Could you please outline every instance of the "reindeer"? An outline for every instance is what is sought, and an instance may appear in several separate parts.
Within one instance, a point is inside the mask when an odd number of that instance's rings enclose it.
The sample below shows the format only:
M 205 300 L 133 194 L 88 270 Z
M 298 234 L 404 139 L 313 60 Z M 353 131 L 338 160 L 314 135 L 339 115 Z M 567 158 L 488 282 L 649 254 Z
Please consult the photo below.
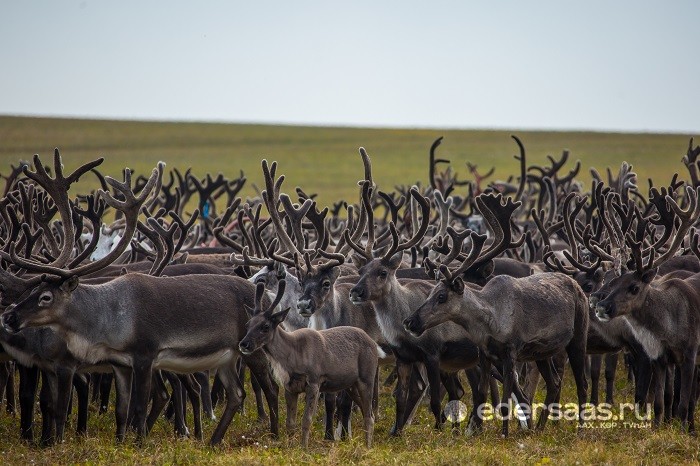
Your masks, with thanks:
M 124 440 L 129 400 L 124 394 L 128 394 L 133 372 L 134 393 L 132 397 L 137 435 L 140 440 L 147 434 L 145 412 L 150 389 L 152 369 L 164 369 L 182 373 L 218 368 L 228 396 L 226 409 L 211 439 L 212 445 L 220 442 L 235 412 L 241 405 L 245 395 L 236 373 L 236 363 L 239 358 L 238 343 L 245 332 L 246 316 L 242 305 L 253 302 L 255 286 L 238 277 L 209 275 L 188 275 L 177 277 L 155 277 L 139 274 L 127 274 L 101 285 L 80 284 L 79 277 L 95 271 L 122 253 L 118 247 L 101 260 L 72 269 L 65 269 L 18 257 L 13 242 L 8 250 L 12 262 L 21 267 L 42 274 L 41 283 L 19 301 L 8 307 L 2 315 L 2 325 L 12 333 L 31 327 L 50 327 L 66 341 L 69 351 L 79 359 L 88 363 L 109 363 L 114 365 L 117 384 L 117 440 Z M 124 184 L 107 177 L 107 182 L 122 194 L 124 200 L 120 201 L 102 191 L 98 192 L 108 205 L 123 211 L 126 224 L 124 236 L 130 240 L 136 228 L 139 210 L 155 181 L 155 173 L 137 198 L 131 189 L 131 174 L 127 169 Z M 268 401 L 272 434 L 277 435 L 277 390 L 270 380 L 264 355 L 260 354 L 245 357 L 246 362 L 262 386 Z M 59 257 L 69 257 L 64 248 Z
M 426 330 L 445 322 L 456 322 L 479 347 L 481 374 L 489 374 L 492 362 L 503 368 L 503 382 L 502 411 L 508 409 L 505 405 L 513 393 L 520 400 L 525 399 L 518 385 L 514 362 L 535 360 L 547 384 L 546 406 L 538 422 L 538 428 L 544 428 L 548 415 L 548 407 L 559 399 L 560 386 L 550 367 L 549 358 L 565 348 L 576 380 L 581 423 L 583 406 L 586 401 L 585 358 L 588 322 L 587 299 L 578 285 L 572 278 L 558 274 L 540 274 L 518 279 L 504 275 L 495 277 L 481 289 L 466 286 L 461 276 L 479 259 L 486 237 L 470 231 L 471 251 L 458 268 L 452 271 L 443 263 L 439 269 L 443 279 L 431 291 L 427 299 L 403 324 L 407 331 L 419 337 Z M 508 417 L 504 411 L 502 435 L 508 436 Z M 479 388 L 483 397 L 486 389 L 483 378 Z M 509 201 L 503 208 L 507 211 L 512 209 Z M 454 248 L 461 249 L 461 244 L 453 244 Z
M 398 380 L 396 391 L 396 419 L 390 435 L 400 435 L 418 399 L 409 396 L 408 387 L 415 363 L 425 364 L 430 390 L 430 406 L 435 418 L 435 428 L 440 428 L 443 421 L 440 403 L 441 397 L 441 380 L 448 392 L 450 400 L 460 399 L 461 393 L 453 373 L 461 369 L 470 369 L 475 367 L 478 361 L 478 350 L 458 326 L 449 326 L 441 332 L 430 332 L 418 339 L 405 332 L 401 323 L 428 295 L 432 284 L 424 280 L 397 279 L 396 272 L 402 262 L 403 252 L 415 246 L 420 242 L 428 227 L 430 206 L 429 201 L 414 188 L 409 192 L 421 208 L 422 216 L 421 222 L 407 242 L 399 242 L 398 233 L 392 220 L 389 227 L 392 238 L 392 245 L 381 258 L 372 257 L 372 232 L 365 247 L 358 244 L 346 230 L 344 239 L 367 263 L 359 269 L 360 278 L 350 291 L 350 301 L 357 306 L 370 301 L 374 307 L 376 320 L 383 335 L 396 357 Z M 467 371 L 474 398 L 474 406 L 481 404 L 476 388 L 480 376 L 474 371 Z M 481 421 L 472 414 L 469 429 L 477 429 Z
M 699 193 L 694 189 L 686 187 L 688 206 L 684 212 L 670 195 L 664 196 L 667 204 L 680 221 L 668 249 L 656 258 L 656 248 L 644 249 L 643 237 L 627 235 L 626 241 L 632 253 L 634 269 L 613 279 L 594 295 L 595 299 L 591 303 L 599 319 L 604 320 L 624 319 L 650 359 L 655 377 L 654 421 L 657 426 L 664 415 L 664 397 L 667 363 L 679 365 L 680 369 L 680 394 L 678 413 L 684 429 L 694 432 L 694 392 L 697 354 L 700 344 L 700 278 L 697 273 L 685 279 L 671 278 L 654 282 L 659 267 L 673 256 L 683 242 L 685 235 L 700 215 L 697 198 Z M 645 233 L 646 229 L 644 225 L 638 231 Z M 667 225 L 673 229 L 675 221 Z M 643 257 L 648 254 L 646 264 Z
M 297 398 L 300 393 L 306 393 L 306 404 L 302 424 L 302 447 L 308 447 L 311 422 L 315 413 L 320 392 L 329 393 L 346 390 L 360 407 L 364 421 L 366 447 L 371 448 L 374 424 L 373 400 L 378 397 L 378 359 L 380 352 L 375 342 L 361 329 L 345 326 L 318 331 L 313 329 L 301 329 L 288 333 L 279 327 L 290 308 L 273 313 L 283 294 L 285 281 L 279 281 L 278 296 L 272 304 L 264 310 L 261 303 L 265 285 L 257 285 L 254 309 L 246 308 L 251 317 L 245 337 L 240 341 L 239 348 L 243 354 L 249 355 L 262 348 L 269 360 L 275 377 L 284 387 L 287 406 L 287 422 L 296 417 Z

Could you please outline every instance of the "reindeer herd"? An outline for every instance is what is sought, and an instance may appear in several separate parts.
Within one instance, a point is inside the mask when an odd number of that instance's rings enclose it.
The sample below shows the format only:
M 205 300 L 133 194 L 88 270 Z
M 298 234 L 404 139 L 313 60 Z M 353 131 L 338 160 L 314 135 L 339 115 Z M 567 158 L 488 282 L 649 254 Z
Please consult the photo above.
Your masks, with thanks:
M 10 169 L 0 201 L 0 399 L 12 413 L 19 399 L 20 438 L 33 442 L 35 399 L 39 390 L 42 445 L 62 441 L 76 391 L 78 434 L 86 434 L 90 395 L 106 411 L 114 385 L 117 441 L 124 441 L 130 428 L 141 442 L 165 410 L 178 436 L 189 436 L 185 413 L 191 405 L 195 437 L 202 439 L 202 415 L 213 419 L 216 402 L 225 405 L 209 443 L 220 444 L 235 414 L 243 408 L 247 368 L 260 419 L 268 421 L 271 435 L 279 436 L 279 388 L 284 390 L 287 432 L 296 429 L 298 395 L 305 397 L 301 442 L 306 447 L 321 393 L 325 409 L 325 438 L 348 437 L 354 405 L 360 408 L 367 447 L 371 446 L 379 402 L 380 366 L 386 366 L 395 402 L 395 419 L 390 435 L 402 435 L 427 394 L 436 429 L 446 423 L 443 402 L 463 399 L 465 379 L 472 393 L 467 432 L 476 434 L 486 427 L 478 408 L 489 403 L 503 413 L 502 436 L 508 436 L 511 402 L 528 414 L 541 376 L 547 392 L 536 428 L 544 428 L 553 405 L 559 402 L 567 362 L 576 387 L 579 423 L 587 406 L 599 404 L 598 385 L 604 359 L 607 403 L 611 403 L 618 356 L 623 353 L 633 375 L 636 405 L 652 404 L 655 425 L 678 417 L 683 429 L 693 433 L 698 387 L 697 357 L 700 344 L 699 148 L 690 142 L 681 175 L 643 191 L 627 162 L 604 179 L 594 168 L 590 187 L 579 181 L 580 162 L 567 173 L 568 151 L 547 166 L 527 165 L 524 145 L 516 138 L 520 172 L 505 181 L 485 182 L 475 166 L 467 165 L 474 179 L 459 180 L 452 168 L 437 169 L 450 161 L 435 157 L 441 138 L 430 148 L 427 183 L 381 191 L 374 181 L 369 154 L 360 148 L 365 177 L 358 181 L 358 198 L 323 208 L 298 186 L 294 199 L 283 191 L 284 176 L 277 176 L 277 163 L 261 162 L 265 188 L 243 201 L 239 195 L 247 180 L 242 173 L 234 180 L 166 169 L 162 162 L 145 178 L 124 170 L 122 182 L 100 173 L 100 158 L 66 175 L 58 149 L 50 167 L 38 157 Z M 71 197 L 70 185 L 93 178 L 97 189 Z M 520 417 L 522 428 L 532 428 L 533 414 Z

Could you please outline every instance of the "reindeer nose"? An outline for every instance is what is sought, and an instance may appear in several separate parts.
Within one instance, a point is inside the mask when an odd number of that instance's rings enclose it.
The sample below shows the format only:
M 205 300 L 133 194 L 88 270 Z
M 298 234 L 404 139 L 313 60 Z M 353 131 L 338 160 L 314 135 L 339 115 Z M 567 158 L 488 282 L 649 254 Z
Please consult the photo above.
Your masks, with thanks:
M 406 318 L 403 322 L 404 329 L 410 333 L 414 335 L 419 336 L 422 332 L 420 323 L 418 318 L 414 316 Z
M 350 292 L 350 296 L 349 298 L 352 303 L 356 304 L 362 302 L 364 293 L 362 289 L 352 288 Z
M 311 305 L 311 301 L 309 300 L 299 300 L 297 303 L 297 307 L 299 314 L 305 317 L 307 317 L 313 313 L 311 309 L 310 310 Z
M 248 354 L 252 352 L 251 349 L 251 342 L 244 339 L 239 344 L 239 350 L 244 354 Z
M 14 309 L 14 306 L 10 306 L 6 312 L 2 314 L 1 321 L 2 319 L 2 325 L 5 330 L 10 333 L 15 333 L 19 331 L 19 320 L 17 314 L 11 309 Z

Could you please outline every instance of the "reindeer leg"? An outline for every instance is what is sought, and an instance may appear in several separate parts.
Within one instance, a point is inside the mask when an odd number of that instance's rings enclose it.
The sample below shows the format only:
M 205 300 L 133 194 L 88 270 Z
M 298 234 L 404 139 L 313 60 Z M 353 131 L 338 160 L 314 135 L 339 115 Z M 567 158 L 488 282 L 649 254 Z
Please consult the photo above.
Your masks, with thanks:
M 211 438 L 210 443 L 212 446 L 220 443 L 237 410 L 239 410 L 243 404 L 245 398 L 245 394 L 242 383 L 238 377 L 235 362 L 230 365 L 219 368 L 218 374 L 221 379 L 226 395 L 226 405 L 219 422 Z
M 15 380 L 15 372 L 16 364 L 13 362 L 8 362 L 8 378 L 6 388 L 5 390 L 7 403 L 6 406 L 6 412 L 9 414 L 14 416 L 16 412 Z
M 680 369 L 681 387 L 678 412 L 684 430 L 688 430 L 690 421 L 688 417 L 690 410 L 689 404 L 693 398 L 693 386 L 695 377 L 696 363 L 697 346 L 688 349 L 681 364 Z
M 255 379 L 266 399 L 269 412 L 269 417 L 270 431 L 276 439 L 279 434 L 279 388 L 277 384 L 271 377 L 267 361 L 259 357 L 250 357 L 246 359 L 246 365 L 250 368 L 252 376 L 251 379 Z M 262 406 L 262 399 L 259 405 Z
M 134 422 L 136 427 L 137 441 L 140 445 L 143 441 L 147 433 L 146 427 L 147 407 L 151 392 L 152 370 L 153 360 L 146 357 L 140 357 L 134 360 L 133 367 L 133 384 Z
M 36 393 L 38 386 L 38 380 L 39 370 L 35 367 L 30 368 L 22 365 L 18 365 L 20 381 L 19 392 L 20 414 L 20 432 L 21 438 L 31 443 L 34 441 L 33 428 L 34 409 Z
M 116 404 L 115 408 L 116 426 L 116 436 L 117 442 L 124 442 L 128 419 L 132 379 L 132 372 L 131 368 L 114 366 L 114 376 L 116 392 Z
M 550 406 L 557 401 L 558 396 L 561 386 L 557 377 L 553 374 L 548 360 L 537 360 L 537 366 L 546 384 L 546 395 L 543 410 L 538 420 L 537 426 L 537 430 L 541 430 L 545 427 L 549 414 L 549 410 Z
M 503 391 L 501 401 L 501 414 L 503 419 L 502 426 L 502 438 L 508 438 L 508 423 L 510 415 L 510 400 L 513 393 L 513 387 L 515 375 L 514 362 L 510 354 L 506 354 L 502 361 L 503 371 Z
M 607 354 L 605 358 L 605 368 L 606 390 L 606 403 L 610 405 L 614 405 L 614 384 L 616 372 L 620 353 L 618 352 Z
M 54 444 L 53 429 L 55 422 L 55 405 L 57 386 L 55 374 L 50 374 L 42 369 L 41 374 L 42 383 L 39 396 L 40 402 L 40 408 L 42 415 L 42 430 L 40 444 L 45 447 Z
M 307 448 L 309 442 L 310 430 L 313 418 L 315 415 L 317 407 L 319 395 L 319 384 L 308 382 L 306 390 L 306 402 L 305 409 L 302 421 L 302 444 L 303 448 Z
M 106 374 L 102 374 L 100 381 L 99 389 L 100 393 L 100 397 L 99 414 L 103 414 L 107 412 L 108 409 L 110 393 L 114 376 L 111 372 Z
M 285 387 L 285 398 L 287 414 L 286 419 L 286 429 L 289 434 L 293 433 L 296 428 L 297 409 L 298 403 L 298 394 L 290 392 Z
M 192 373 L 181 377 L 181 382 L 186 391 L 188 397 L 192 406 L 195 434 L 195 438 L 201 441 L 203 438 L 202 432 L 201 413 L 202 402 L 201 401 L 201 387 Z
M 336 406 L 337 393 L 333 392 L 324 392 L 325 416 L 325 429 L 324 440 L 335 440 L 334 429 L 335 408 Z
M 213 409 L 213 404 L 212 400 L 211 387 L 209 375 L 209 371 L 205 371 L 201 372 L 196 372 L 194 376 L 196 380 L 199 384 L 201 388 L 200 391 L 200 396 L 202 401 L 202 405 L 203 411 L 210 420 L 215 420 L 216 418 Z
M 469 421 L 467 429 L 467 435 L 473 435 L 481 431 L 482 429 L 483 420 L 480 415 L 480 408 L 485 404 L 487 399 L 486 394 L 480 390 L 481 378 L 483 376 L 483 372 L 476 367 L 465 370 L 466 375 L 472 391 L 472 411 L 469 417 Z M 490 374 L 488 376 L 490 379 Z
M 655 379 L 654 390 L 655 388 L 654 399 L 654 426 L 657 427 L 659 426 L 664 417 L 664 394 L 666 374 L 666 370 L 665 365 L 662 360 L 656 360 L 652 361 L 652 367 Z
M 170 398 L 171 399 L 174 413 L 173 419 L 174 427 L 174 431 L 177 436 L 184 438 L 188 437 L 188 430 L 185 424 L 181 386 L 181 382 L 178 376 L 171 372 L 167 371 L 161 371 L 162 375 L 167 379 L 171 386 L 172 390 Z
M 590 363 L 590 375 L 591 383 L 590 404 L 597 406 L 599 403 L 599 383 L 603 360 L 603 356 L 598 354 L 594 354 L 588 356 Z
M 63 442 L 66 422 L 69 407 L 69 403 L 71 399 L 74 374 L 74 370 L 71 368 L 56 366 L 54 418 L 56 433 L 55 441 L 59 443 Z
M 158 370 L 153 371 L 152 380 L 152 391 L 151 396 L 152 402 L 151 409 L 146 420 L 146 429 L 149 434 L 158 418 L 169 401 L 170 397 L 162 375 L 162 371 Z
M 90 395 L 89 391 L 90 383 L 90 376 L 85 377 L 80 374 L 76 374 L 73 379 L 73 385 L 76 391 L 78 403 L 78 419 L 77 423 L 76 434 L 83 437 L 87 432 L 87 427 L 89 408 Z
M 396 416 L 395 423 L 390 432 L 390 435 L 395 436 L 400 435 L 405 422 L 407 398 L 407 388 L 409 380 L 411 376 L 412 368 L 412 364 L 397 360 L 397 372 L 396 403 Z

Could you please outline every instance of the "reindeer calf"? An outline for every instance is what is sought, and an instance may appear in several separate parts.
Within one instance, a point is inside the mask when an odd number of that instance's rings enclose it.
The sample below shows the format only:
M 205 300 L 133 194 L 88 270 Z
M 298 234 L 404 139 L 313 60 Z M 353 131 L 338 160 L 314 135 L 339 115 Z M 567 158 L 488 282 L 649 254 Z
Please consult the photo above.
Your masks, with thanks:
M 371 447 L 374 426 L 373 397 L 379 396 L 377 383 L 379 350 L 375 342 L 361 329 L 343 326 L 320 331 L 309 329 L 301 329 L 288 333 L 280 327 L 290 309 L 272 313 L 284 294 L 285 282 L 280 280 L 277 297 L 270 307 L 263 311 L 261 304 L 265 286 L 259 282 L 256 291 L 255 309 L 247 309 L 251 315 L 246 336 L 240 341 L 239 348 L 243 354 L 250 354 L 261 347 L 268 357 L 275 377 L 284 387 L 287 407 L 287 429 L 291 428 L 296 417 L 298 396 L 302 392 L 306 394 L 306 404 L 302 424 L 302 446 L 308 447 L 310 426 L 315 413 L 320 392 L 336 392 L 346 389 L 362 411 L 366 433 L 366 447 Z

